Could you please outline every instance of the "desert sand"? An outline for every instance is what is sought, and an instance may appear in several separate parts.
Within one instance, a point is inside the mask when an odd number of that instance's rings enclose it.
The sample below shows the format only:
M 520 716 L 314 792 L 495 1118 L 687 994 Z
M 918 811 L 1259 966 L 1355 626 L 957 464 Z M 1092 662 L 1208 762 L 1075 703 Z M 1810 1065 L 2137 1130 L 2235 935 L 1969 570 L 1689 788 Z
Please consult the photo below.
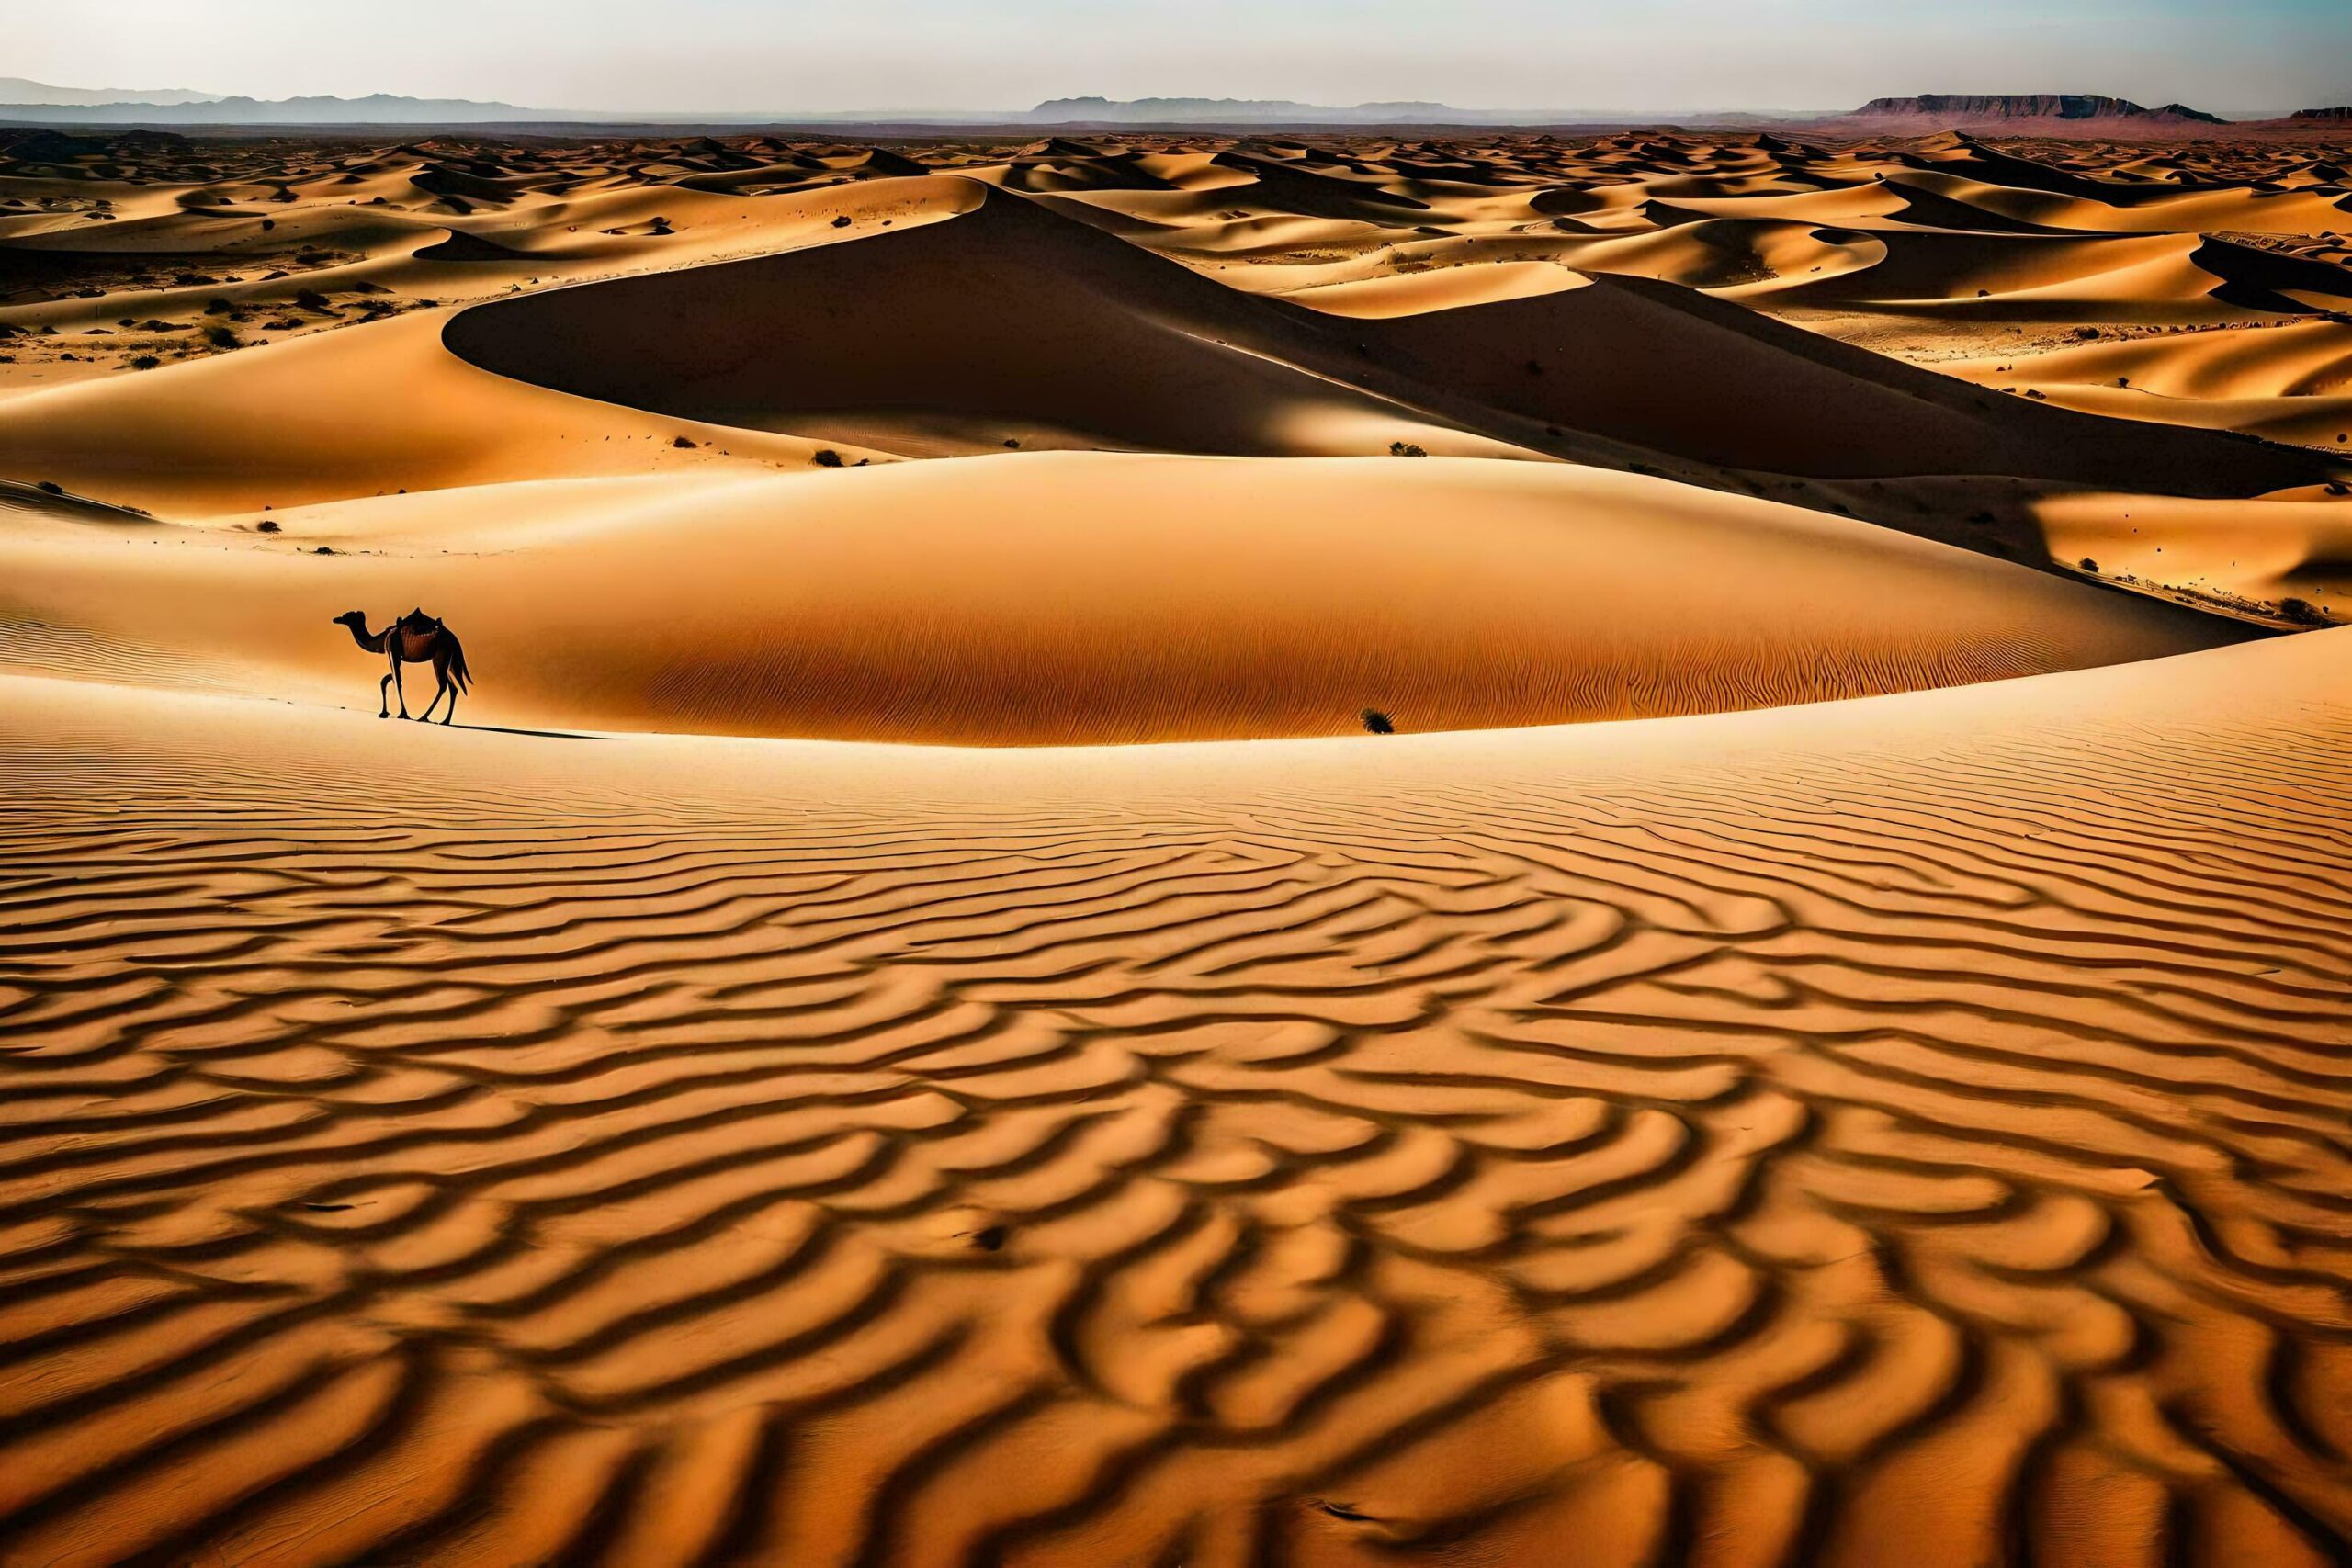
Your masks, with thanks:
M 1929 137 L 1130 138 L 1031 142 L 202 141 L 0 133 L 0 1562 L 1012 1564 L 2323 1564 L 2352 1552 L 2352 690 L 2350 147 L 2315 138 L 2120 144 Z M 423 606 L 461 636 L 473 680 L 447 728 L 376 717 L 383 663 L 333 621 Z

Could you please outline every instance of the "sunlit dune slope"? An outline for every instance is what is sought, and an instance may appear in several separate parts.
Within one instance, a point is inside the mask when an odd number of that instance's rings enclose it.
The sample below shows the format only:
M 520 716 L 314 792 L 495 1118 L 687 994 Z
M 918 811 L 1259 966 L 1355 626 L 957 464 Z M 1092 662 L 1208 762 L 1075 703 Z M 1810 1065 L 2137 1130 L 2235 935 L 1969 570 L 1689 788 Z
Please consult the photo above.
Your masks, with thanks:
M 274 537 L 243 527 L 176 531 L 125 544 L 122 528 L 65 525 L 6 539 L 23 667 L 173 682 L 176 649 L 215 684 L 362 705 L 382 671 L 328 620 L 355 606 L 381 620 L 420 604 L 458 626 L 481 687 L 467 716 L 500 721 L 1003 745 L 1340 733 L 1371 706 L 1415 730 L 1778 705 L 2148 658 L 2245 636 L 2234 624 L 2050 576 L 1857 522 L 1648 479 L 1548 465 L 1430 459 L 1246 460 L 1037 453 L 773 479 L 664 478 L 487 487 L 285 513 Z M 43 649 L 70 632 L 81 660 Z
M 814 445 L 787 436 L 718 427 L 591 400 L 482 372 L 447 352 L 440 344 L 441 315 L 426 312 L 110 380 L 86 381 L 22 396 L 0 408 L 0 476 L 51 483 L 170 516 L 285 507 L 317 501 L 530 479 L 738 466 L 807 468 Z

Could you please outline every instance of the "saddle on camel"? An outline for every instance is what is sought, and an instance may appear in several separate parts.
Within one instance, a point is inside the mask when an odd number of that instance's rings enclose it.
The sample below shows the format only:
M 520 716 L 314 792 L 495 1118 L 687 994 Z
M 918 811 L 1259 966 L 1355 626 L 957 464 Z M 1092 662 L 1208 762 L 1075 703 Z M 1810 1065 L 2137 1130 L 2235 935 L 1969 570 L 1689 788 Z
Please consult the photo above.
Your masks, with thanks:
M 365 613 L 355 609 L 334 618 L 335 623 L 345 626 L 362 650 L 385 655 L 390 669 L 379 682 L 379 717 L 390 717 L 390 695 L 398 693 L 401 718 L 409 718 L 400 673 L 402 663 L 432 663 L 439 687 L 419 720 L 428 723 L 434 707 L 447 695 L 449 705 L 442 721 L 446 726 L 453 718 L 458 694 L 470 689 L 470 675 L 460 642 L 440 619 L 428 615 L 419 607 L 372 634 L 367 627 Z

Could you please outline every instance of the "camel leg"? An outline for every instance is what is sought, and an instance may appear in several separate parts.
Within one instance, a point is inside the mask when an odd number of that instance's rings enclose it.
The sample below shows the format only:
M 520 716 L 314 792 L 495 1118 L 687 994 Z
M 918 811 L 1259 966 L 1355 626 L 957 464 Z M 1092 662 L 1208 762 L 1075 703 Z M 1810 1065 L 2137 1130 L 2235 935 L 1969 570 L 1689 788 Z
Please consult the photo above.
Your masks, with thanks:
M 443 696 L 450 694 L 450 689 L 445 676 L 436 667 L 436 677 L 440 678 L 434 698 L 419 716 L 421 722 L 430 722 L 433 711 L 440 703 Z M 452 698 L 451 712 L 454 712 L 454 698 Z
M 454 682 L 449 682 L 445 672 L 442 677 L 445 683 L 444 689 L 447 694 L 448 705 L 442 721 L 446 728 L 453 719 L 457 702 L 458 691 Z
M 390 695 L 394 678 L 393 674 L 388 671 L 379 682 L 379 718 L 390 717 Z
M 404 684 L 401 676 L 399 653 L 396 649 L 390 655 L 390 671 L 395 692 L 399 695 L 400 717 L 406 719 L 411 717 L 405 707 Z

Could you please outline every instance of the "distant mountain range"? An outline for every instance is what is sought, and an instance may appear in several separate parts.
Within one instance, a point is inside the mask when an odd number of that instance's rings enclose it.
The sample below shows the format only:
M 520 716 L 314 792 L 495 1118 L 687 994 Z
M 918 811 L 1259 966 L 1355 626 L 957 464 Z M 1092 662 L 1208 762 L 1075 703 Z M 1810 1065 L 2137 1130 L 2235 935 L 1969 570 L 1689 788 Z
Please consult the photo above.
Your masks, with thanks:
M 1874 98 L 1852 113 L 1852 118 L 1917 118 L 1931 120 L 1941 126 L 1993 124 L 2012 120 L 2132 120 L 2224 124 L 2223 118 L 2175 103 L 2152 110 L 2126 99 L 2095 95 L 2054 94 L 2012 95 L 1933 95 Z
M 0 106 L 84 106 L 125 103 L 177 106 L 216 101 L 221 96 L 175 87 L 161 89 L 83 88 L 62 87 L 18 77 L 0 76 Z
M 449 99 L 422 99 L 382 93 L 350 98 L 321 95 L 265 101 L 240 96 L 215 96 L 169 89 L 129 99 L 97 96 L 102 90 L 74 90 L 0 77 L 0 118 L 22 123 L 219 125 L 470 124 L 547 121 L 578 117 L 500 103 Z M 9 93 L 24 89 L 49 96 L 10 102 Z M 87 96 L 62 97 L 80 91 Z
M 1043 126 L 1080 129 L 1413 126 L 1536 127 L 1581 130 L 1653 125 L 1914 134 L 1950 130 L 2007 130 L 2016 134 L 2188 136 L 2208 127 L 2253 125 L 2283 130 L 2333 127 L 2352 118 L 2352 108 L 2314 108 L 2281 117 L 2231 120 L 2177 103 L 2152 109 L 2116 96 L 2068 94 L 1924 95 L 1876 98 L 1851 111 L 1464 109 L 1434 101 L 1407 100 L 1330 106 L 1292 101 L 1178 96 L 1117 100 L 1097 96 L 1055 98 L 1025 110 L 885 109 L 808 112 L 553 110 L 492 101 L 419 98 L 382 93 L 350 98 L 320 95 L 266 101 L 184 89 L 74 88 L 0 76 L 0 122 L 19 125 L 202 127 L 297 126 L 531 126 L 726 127 L 864 126 L 964 128 Z
M 1250 100 L 1197 97 L 1156 97 L 1114 101 L 1098 96 L 1049 99 L 1020 118 L 1042 123 L 1140 124 L 1305 122 L 1321 124 L 1461 122 L 1484 117 L 1486 111 L 1464 111 L 1435 101 L 1372 102 L 1342 107 L 1313 105 L 1291 100 Z

